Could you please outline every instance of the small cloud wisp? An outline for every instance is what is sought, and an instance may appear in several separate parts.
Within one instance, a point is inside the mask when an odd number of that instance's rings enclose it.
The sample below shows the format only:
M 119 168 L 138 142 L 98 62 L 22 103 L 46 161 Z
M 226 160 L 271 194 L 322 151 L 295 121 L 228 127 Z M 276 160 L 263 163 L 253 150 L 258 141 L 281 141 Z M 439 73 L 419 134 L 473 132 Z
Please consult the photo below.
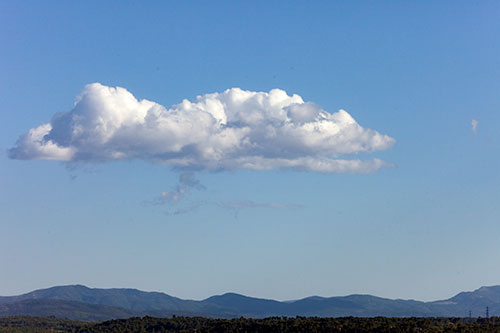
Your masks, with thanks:
M 477 128 L 479 124 L 479 121 L 475 119 L 472 119 L 471 124 L 471 128 L 474 135 L 477 135 Z
M 164 212 L 168 216 L 172 216 L 186 214 L 191 213 L 196 211 L 201 207 L 210 205 L 233 212 L 235 217 L 237 218 L 242 210 L 261 208 L 267 209 L 284 210 L 289 210 L 300 209 L 304 207 L 303 205 L 295 204 L 287 204 L 275 202 L 257 202 L 250 200 L 242 200 L 240 201 L 220 201 L 216 202 L 206 201 L 200 201 L 194 202 L 185 207 L 176 209 L 172 211 Z
M 149 202 L 154 205 L 173 204 L 177 203 L 188 195 L 191 189 L 200 190 L 204 190 L 206 189 L 204 185 L 202 185 L 198 179 L 196 179 L 193 172 L 184 172 L 179 175 L 179 179 L 178 183 L 172 190 L 163 192 L 160 196 Z

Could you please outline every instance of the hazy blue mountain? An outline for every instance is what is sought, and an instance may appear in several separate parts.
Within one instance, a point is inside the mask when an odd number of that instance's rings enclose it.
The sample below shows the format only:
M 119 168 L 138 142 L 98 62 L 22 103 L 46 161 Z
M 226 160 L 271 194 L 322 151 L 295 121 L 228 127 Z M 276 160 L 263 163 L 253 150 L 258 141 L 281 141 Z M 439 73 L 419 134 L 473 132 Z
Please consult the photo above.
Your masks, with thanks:
M 207 313 L 197 313 L 184 311 L 166 310 L 134 310 L 111 306 L 55 299 L 26 299 L 21 301 L 0 303 L 0 317 L 13 316 L 35 316 L 52 317 L 83 321 L 101 321 L 115 319 L 146 316 L 157 317 L 187 316 L 191 317 L 195 316 L 231 318 L 231 316 L 214 315 Z
M 155 292 L 146 292 L 135 289 L 120 289 L 116 288 L 110 289 L 89 288 L 81 285 L 71 285 L 67 286 L 58 286 L 46 289 L 37 290 L 18 296 L 4 297 L 0 297 L 0 303 L 15 302 L 30 299 L 53 299 L 82 302 L 84 303 L 106 305 L 135 310 L 162 310 L 166 309 L 173 310 L 178 310 L 195 309 L 199 307 L 198 302 L 180 299 L 163 293 Z
M 485 316 L 486 307 L 489 307 L 489 315 L 500 315 L 500 286 L 491 286 L 487 287 L 483 287 L 471 292 L 462 292 L 451 298 L 446 300 L 431 302 L 430 303 L 434 305 L 440 305 L 445 306 L 449 309 L 452 309 L 456 312 L 460 312 L 466 317 L 471 310 L 473 316 Z
M 141 315 L 136 311 L 102 305 L 85 303 L 73 301 L 50 299 L 26 299 L 18 302 L 0 304 L 0 316 L 43 316 L 47 317 L 51 316 L 73 320 L 90 321 L 98 321 L 122 318 L 127 318 Z
M 351 295 L 343 297 L 319 298 L 299 300 L 291 304 L 295 313 L 303 313 L 310 316 L 367 316 L 407 316 L 413 314 L 420 316 L 429 316 L 430 313 L 423 302 L 409 301 L 393 300 L 367 295 Z
M 277 316 L 285 315 L 284 311 L 288 305 L 287 303 L 275 301 L 275 300 L 262 299 L 249 297 L 233 293 L 226 293 L 225 295 L 213 296 L 202 301 L 206 308 L 211 309 L 218 310 L 218 313 L 235 314 L 251 317 L 272 316 Z
M 323 297 L 315 296 L 293 301 L 282 302 L 266 299 L 254 298 L 232 293 L 210 297 L 201 301 L 185 300 L 157 292 L 145 292 L 134 289 L 107 289 L 89 288 L 79 285 L 62 286 L 38 290 L 18 296 L 0 297 L 0 306 L 19 304 L 27 309 L 33 309 L 37 303 L 21 303 L 30 300 L 53 300 L 77 302 L 86 305 L 96 305 L 114 307 L 106 311 L 114 318 L 123 318 L 123 316 L 136 315 L 169 316 L 173 314 L 196 315 L 227 317 L 241 316 L 254 317 L 285 316 L 321 316 L 325 317 L 352 316 L 368 317 L 373 316 L 405 317 L 414 316 L 426 317 L 431 316 L 454 316 L 467 317 L 470 310 L 473 316 L 485 316 L 486 307 L 489 307 L 489 315 L 500 315 L 500 286 L 482 287 L 472 292 L 462 292 L 449 299 L 431 302 L 424 302 L 412 300 L 395 300 L 366 295 L 354 295 L 339 297 Z M 92 313 L 92 308 L 83 308 L 82 313 Z M 77 312 L 78 304 L 72 304 Z M 65 309 L 70 309 L 69 305 L 65 303 Z M 51 303 L 55 308 L 58 303 Z M 76 318 L 73 316 L 64 316 L 68 318 Z M 43 308 L 42 303 L 37 311 Z M 46 315 L 52 315 L 48 311 Z
M 493 303 L 500 303 L 500 286 L 492 286 L 488 287 L 482 287 L 472 292 L 462 292 L 448 300 L 454 302 L 458 304 L 476 304 L 484 307 L 492 304 Z

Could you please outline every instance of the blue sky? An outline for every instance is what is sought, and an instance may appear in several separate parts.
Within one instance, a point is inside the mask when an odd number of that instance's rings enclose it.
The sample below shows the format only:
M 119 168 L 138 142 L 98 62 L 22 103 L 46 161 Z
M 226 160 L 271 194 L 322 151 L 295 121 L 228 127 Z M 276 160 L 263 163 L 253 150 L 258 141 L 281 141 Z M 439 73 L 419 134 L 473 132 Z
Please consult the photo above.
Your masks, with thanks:
M 0 120 L 2 127 L 0 134 L 0 295 L 12 295 L 55 285 L 80 283 L 93 287 L 127 287 L 165 292 L 178 297 L 197 299 L 231 291 L 253 296 L 286 300 L 313 295 L 330 296 L 365 292 L 383 297 L 428 300 L 449 297 L 460 291 L 500 283 L 500 268 L 495 261 L 500 250 L 499 136 L 500 84 L 500 4 L 494 1 L 348 2 L 160 2 L 32 2 L 5 1 L 0 4 Z M 237 158 L 250 156 L 247 150 L 226 162 L 199 159 L 194 169 L 174 168 L 173 161 L 143 158 L 150 148 L 128 151 L 135 158 L 95 158 L 109 146 L 98 146 L 76 162 L 40 160 L 33 155 L 9 155 L 19 138 L 31 129 L 50 122 L 56 113 L 70 112 L 86 85 L 97 82 L 104 87 L 123 87 L 137 98 L 152 101 L 168 109 L 184 101 L 233 88 L 266 93 L 276 88 L 295 94 L 331 115 L 344 108 L 364 130 L 370 129 L 396 140 L 385 147 L 334 156 L 341 159 L 381 160 L 391 164 L 363 173 L 322 172 L 305 165 L 290 170 L 273 159 L 266 170 L 245 169 Z M 330 148 L 315 146 L 306 151 L 290 146 L 296 157 L 313 158 L 362 139 L 358 137 Z M 265 154 L 277 159 L 284 150 L 262 139 Z M 188 191 L 177 200 L 167 199 L 179 189 Z M 475 133 L 470 123 L 478 121 Z

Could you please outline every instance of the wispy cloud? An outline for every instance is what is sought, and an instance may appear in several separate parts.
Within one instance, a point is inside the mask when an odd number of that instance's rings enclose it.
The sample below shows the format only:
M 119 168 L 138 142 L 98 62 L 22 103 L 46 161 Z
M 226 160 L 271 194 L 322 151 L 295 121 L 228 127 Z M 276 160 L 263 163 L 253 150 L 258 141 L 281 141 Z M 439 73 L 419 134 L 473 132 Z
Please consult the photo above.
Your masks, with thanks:
M 272 209 L 287 210 L 303 208 L 303 205 L 295 204 L 287 204 L 275 202 L 257 202 L 250 200 L 243 200 L 239 201 L 225 201 L 217 202 L 216 205 L 221 208 L 226 209 L 233 211 L 236 217 L 237 217 L 242 210 L 261 208 Z
M 78 177 L 78 173 L 83 172 L 81 173 L 90 174 L 94 174 L 99 172 L 100 171 L 96 168 L 92 166 L 85 166 L 80 163 L 66 163 L 65 165 L 65 169 L 67 170 L 69 174 L 69 178 L 72 180 L 76 180 Z
M 257 202 L 250 200 L 243 200 L 241 201 L 223 201 L 216 203 L 219 207 L 232 210 L 238 210 L 256 208 L 262 208 L 283 209 L 293 209 L 302 208 L 302 205 L 294 204 L 286 204 L 274 202 Z
M 363 173 L 375 171 L 389 163 L 376 159 L 363 160 L 346 157 L 390 148 L 396 140 L 374 130 L 361 127 L 348 112 L 343 110 L 333 113 L 326 112 L 314 103 L 306 102 L 297 94 L 289 95 L 284 90 L 274 89 L 268 92 L 256 92 L 233 88 L 220 93 L 212 93 L 197 97 L 195 101 L 185 100 L 168 108 L 148 100 L 138 100 L 124 88 L 114 88 L 95 83 L 86 86 L 78 97 L 72 110 L 55 114 L 51 121 L 31 129 L 20 137 L 15 146 L 8 151 L 9 157 L 16 159 L 32 159 L 83 162 L 135 159 L 141 159 L 169 165 L 181 171 L 198 170 L 226 170 L 249 169 L 254 170 L 287 169 L 340 173 Z M 183 195 L 184 187 L 164 193 L 165 200 L 175 200 Z
M 168 211 L 164 213 L 167 215 L 181 215 L 186 214 L 197 211 L 199 208 L 208 204 L 206 201 L 199 201 L 197 202 L 191 203 L 191 204 L 185 207 L 176 209 L 172 211 Z
M 479 121 L 475 119 L 472 119 L 471 123 L 471 127 L 472 131 L 474 134 L 475 136 L 477 133 L 477 128 L 479 124 Z
M 285 210 L 302 208 L 304 206 L 297 204 L 291 204 L 275 202 L 259 202 L 248 200 L 209 201 L 209 200 L 192 201 L 188 198 L 192 190 L 206 190 L 206 188 L 195 176 L 193 172 L 184 172 L 179 175 L 178 183 L 169 191 L 165 191 L 159 196 L 151 200 L 143 202 L 146 204 L 151 204 L 156 206 L 161 205 L 165 205 L 171 208 L 164 214 L 171 216 L 180 215 L 194 212 L 204 206 L 209 205 L 231 211 L 237 216 L 243 210 L 260 208 Z
M 260 208 L 261 209 L 290 210 L 300 209 L 305 206 L 298 204 L 294 204 L 274 202 L 257 202 L 250 200 L 240 200 L 238 201 L 200 201 L 192 202 L 184 207 L 169 210 L 164 213 L 169 216 L 181 215 L 196 212 L 201 208 L 205 206 L 214 206 L 226 210 L 231 211 L 235 217 L 238 217 L 241 211 Z
M 179 175 L 178 183 L 172 190 L 163 192 L 161 195 L 149 202 L 154 205 L 173 204 L 177 203 L 188 195 L 191 189 L 200 190 L 206 190 L 205 186 L 202 185 L 198 179 L 196 179 L 193 172 L 184 172 Z

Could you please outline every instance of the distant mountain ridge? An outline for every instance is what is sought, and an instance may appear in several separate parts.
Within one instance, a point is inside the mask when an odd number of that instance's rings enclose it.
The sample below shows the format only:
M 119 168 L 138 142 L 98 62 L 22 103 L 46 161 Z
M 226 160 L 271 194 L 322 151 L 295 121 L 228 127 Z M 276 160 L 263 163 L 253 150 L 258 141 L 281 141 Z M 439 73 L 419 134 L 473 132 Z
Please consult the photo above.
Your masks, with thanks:
M 53 299 L 25 299 L 25 300 L 9 303 L 0 304 L 0 317 L 11 316 L 35 316 L 54 317 L 66 319 L 85 321 L 101 321 L 105 320 L 127 318 L 142 315 L 137 311 L 102 305 L 92 304 L 73 301 L 69 301 Z
M 181 310 L 193 301 L 183 300 L 163 293 L 155 292 L 146 292 L 135 289 L 120 289 L 116 288 L 108 289 L 91 288 L 81 285 L 70 285 L 68 286 L 59 286 L 37 290 L 17 296 L 5 297 L 0 297 L 0 304 L 31 299 L 53 299 L 71 301 L 120 307 L 133 310 L 153 310 L 162 309 Z
M 91 288 L 81 285 L 69 285 L 37 290 L 17 296 L 0 296 L 0 316 L 13 315 L 50 315 L 62 318 L 92 320 L 119 318 L 148 315 L 161 317 L 174 315 L 198 315 L 214 317 L 235 317 L 308 316 L 331 317 L 350 316 L 369 317 L 376 316 L 399 317 L 412 317 L 446 316 L 467 317 L 470 310 L 473 316 L 484 316 L 488 306 L 490 315 L 500 315 L 500 286 L 483 287 L 471 292 L 462 292 L 447 300 L 424 302 L 412 300 L 394 300 L 368 295 L 353 295 L 337 297 L 325 297 L 313 296 L 298 300 L 283 302 L 274 300 L 255 298 L 233 293 L 213 296 L 201 301 L 185 300 L 158 292 L 146 292 L 135 289 L 107 289 Z M 64 309 L 64 314 L 58 313 L 57 308 Z

